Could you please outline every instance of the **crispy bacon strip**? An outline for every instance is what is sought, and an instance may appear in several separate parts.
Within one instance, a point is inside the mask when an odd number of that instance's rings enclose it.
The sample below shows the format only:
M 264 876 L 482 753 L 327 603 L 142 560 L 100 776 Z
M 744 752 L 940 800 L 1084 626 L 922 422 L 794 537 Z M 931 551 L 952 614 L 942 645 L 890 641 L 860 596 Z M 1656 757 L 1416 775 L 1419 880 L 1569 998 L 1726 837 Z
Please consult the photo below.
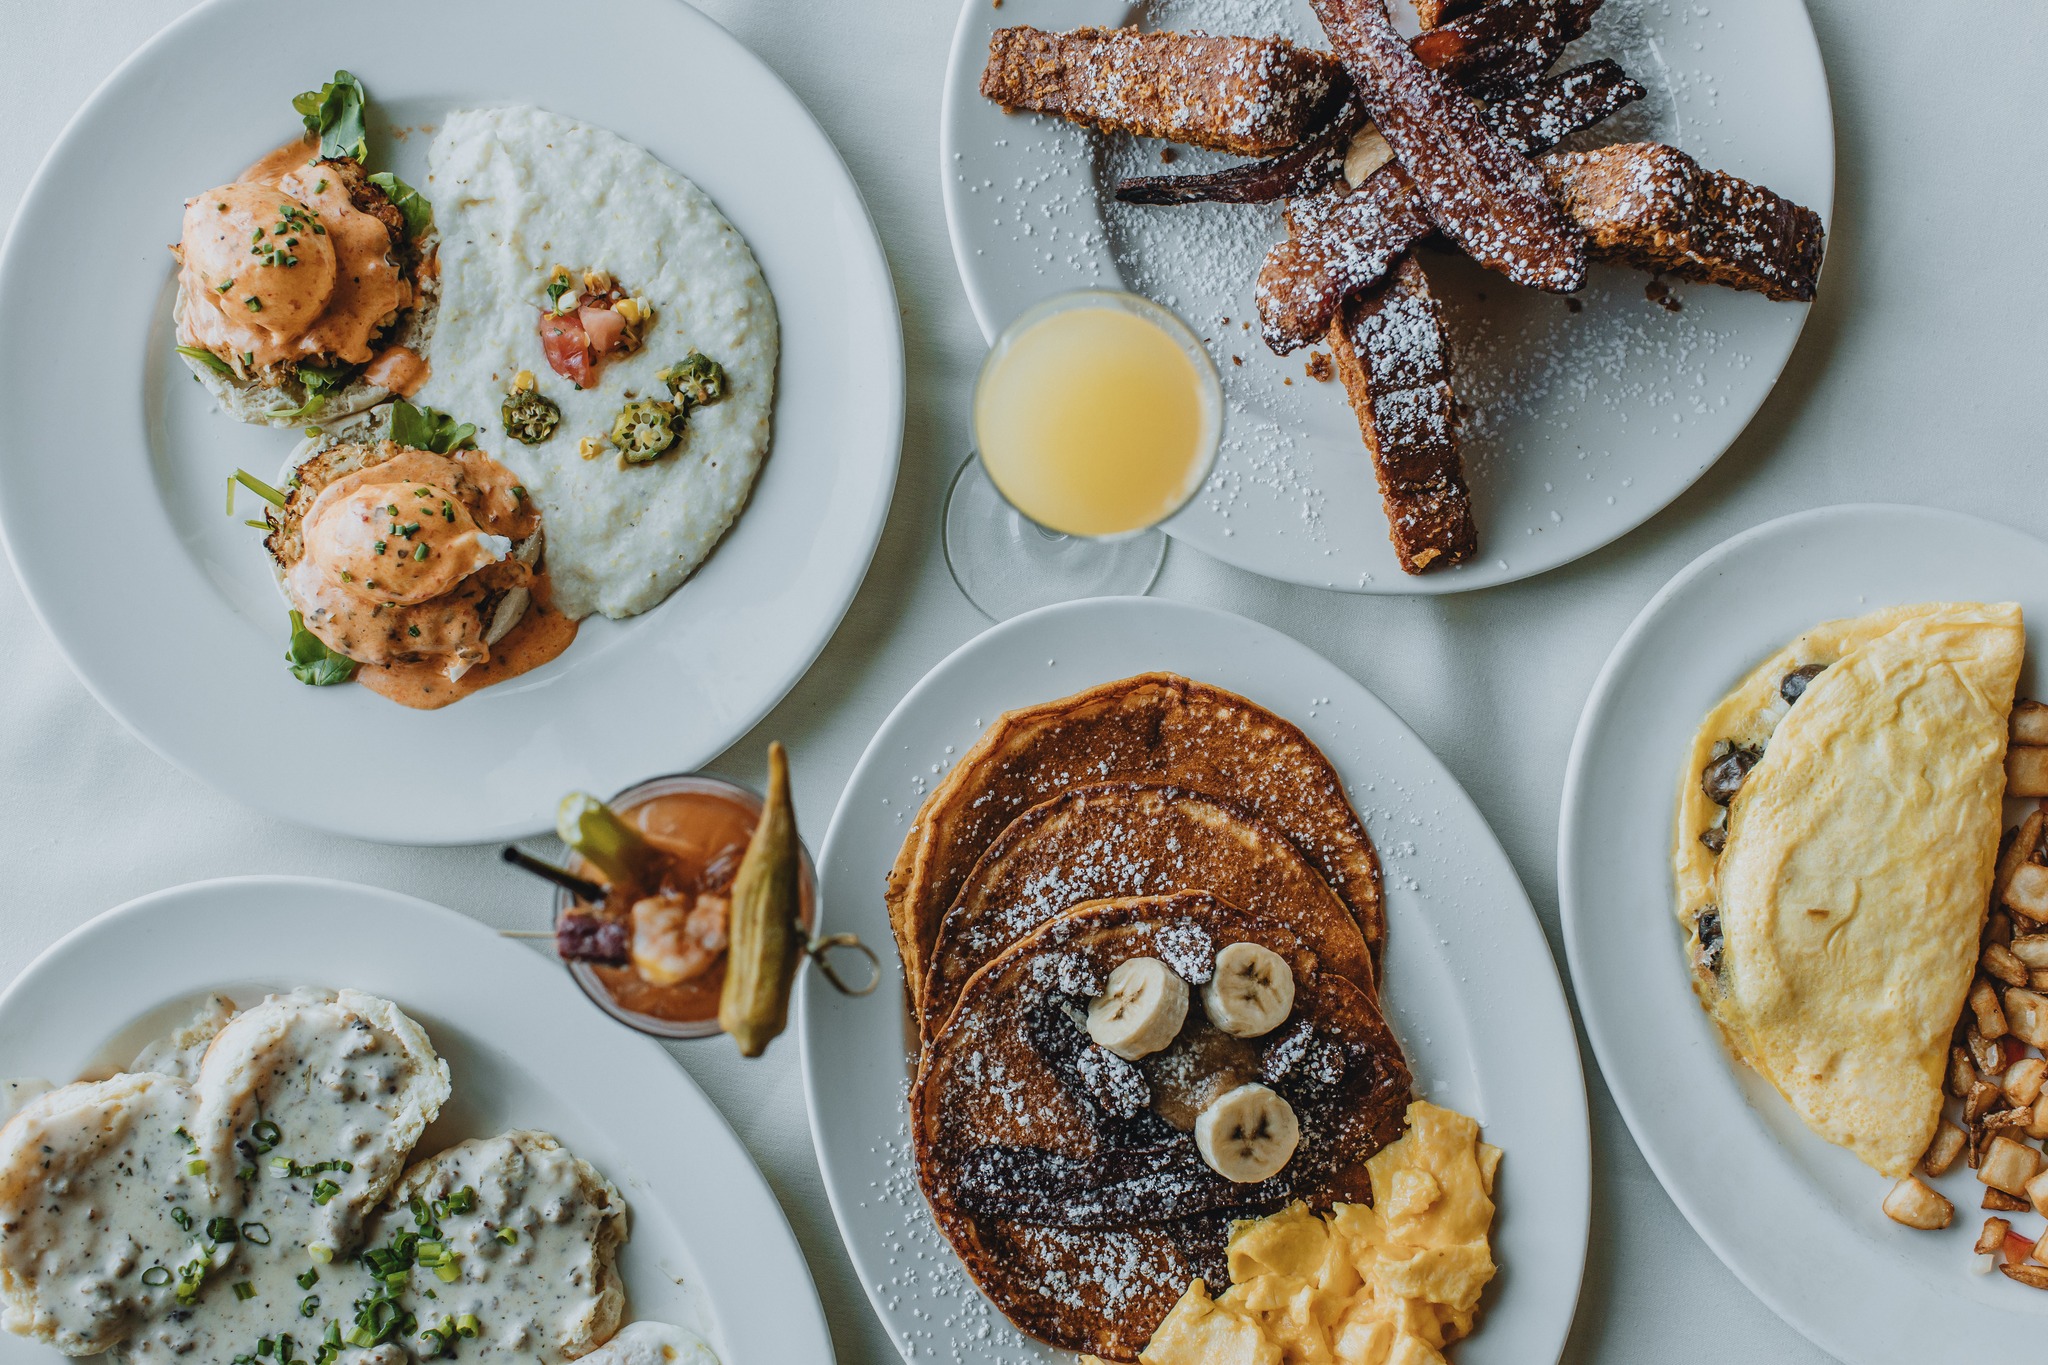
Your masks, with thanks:
M 1418 60 L 1474 94 L 1491 100 L 1545 74 L 1569 43 L 1584 35 L 1602 0 L 1490 0 L 1485 5 L 1441 25 L 1425 24 L 1427 31 L 1411 45 Z
M 1388 165 L 1353 191 L 1341 185 L 1295 201 L 1288 209 L 1289 236 L 1269 253 L 1259 275 L 1256 293 L 1264 340 L 1277 353 L 1284 354 L 1322 337 L 1343 298 L 1380 280 L 1408 248 L 1434 230 L 1419 189 L 1398 165 Z M 1597 123 L 1646 94 L 1615 62 L 1602 59 L 1534 83 L 1516 96 L 1486 108 L 1483 115 L 1506 145 L 1523 155 L 1543 151 L 1571 133 Z
M 1586 262 L 1584 238 L 1550 200 L 1540 173 L 1493 131 L 1476 106 L 1440 75 L 1421 64 L 1393 28 L 1381 0 L 1312 0 L 1312 5 L 1373 120 L 1419 188 L 1437 227 L 1476 261 L 1521 284 L 1553 292 L 1571 292 L 1583 285 Z
M 1342 174 L 1346 151 L 1353 136 L 1365 121 L 1363 106 L 1352 96 L 1347 96 L 1328 124 L 1298 148 L 1280 156 L 1242 163 L 1214 173 L 1126 178 L 1117 182 L 1115 198 L 1123 202 L 1160 206 L 1203 202 L 1256 203 L 1311 194 L 1335 182 Z

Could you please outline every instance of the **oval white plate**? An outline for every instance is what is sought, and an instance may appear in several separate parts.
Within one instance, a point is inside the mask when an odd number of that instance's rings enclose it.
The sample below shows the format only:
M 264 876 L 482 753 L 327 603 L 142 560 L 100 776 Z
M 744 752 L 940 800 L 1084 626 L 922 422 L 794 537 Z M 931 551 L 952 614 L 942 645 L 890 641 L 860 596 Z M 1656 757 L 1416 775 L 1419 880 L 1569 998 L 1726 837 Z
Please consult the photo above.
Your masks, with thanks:
M 1038 0 L 1027 10 L 964 0 L 947 75 L 941 127 L 941 177 L 954 251 L 972 308 L 989 338 L 1032 302 L 1067 288 L 1121 284 L 1174 307 L 1212 344 L 1230 405 L 1224 450 L 1207 488 L 1165 528 L 1177 538 L 1231 564 L 1286 581 L 1367 593 L 1430 594 L 1469 590 L 1541 573 L 1611 542 L 1658 512 L 1715 462 L 1756 412 L 1791 353 L 1809 308 L 1708 286 L 1672 283 L 1683 310 L 1671 313 L 1645 297 L 1647 275 L 1595 265 L 1575 316 L 1563 300 L 1523 289 L 1437 251 L 1425 260 L 1447 307 L 1466 455 L 1481 553 L 1460 568 L 1412 577 L 1399 571 L 1367 454 L 1340 385 L 1307 378 L 1304 350 L 1276 358 L 1257 338 L 1252 282 L 1267 246 L 1282 235 L 1279 205 L 1152 208 L 1114 204 L 1109 192 L 1118 176 L 1203 170 L 1235 159 L 1184 149 L 1171 168 L 1159 163 L 1159 143 L 1100 138 L 1048 117 L 1008 115 L 977 93 L 991 32 L 1014 22 L 1050 29 L 1136 21 L 1152 28 L 1284 36 L 1327 48 L 1306 0 Z M 1805 10 L 1789 0 L 1722 0 L 1712 5 L 1609 0 L 1564 63 L 1612 55 L 1650 90 L 1649 98 L 1588 134 L 1595 142 L 1661 140 L 1830 215 L 1835 167 L 1826 76 Z
M 1385 863 L 1389 930 L 1383 999 L 1423 1095 L 1481 1119 L 1488 1139 L 1506 1149 L 1494 1254 L 1506 1270 L 1483 1299 L 1480 1332 L 1457 1350 L 1462 1365 L 1551 1362 L 1562 1348 L 1579 1292 L 1589 1214 L 1589 1150 L 1583 1079 L 1568 1009 L 1539 924 L 1500 845 L 1453 777 L 1393 713 L 1349 676 L 1293 639 L 1232 614 L 1149 598 L 1111 598 L 1056 605 L 1000 624 L 953 652 L 910 691 L 871 741 L 840 800 L 820 858 L 824 932 L 854 931 L 879 948 L 891 942 L 882 882 L 929 787 L 1001 712 L 1148 670 L 1170 670 L 1241 693 L 1298 724 L 1335 764 Z M 934 1226 L 914 1180 L 904 1106 L 913 1048 L 897 969 L 881 992 L 848 999 L 801 977 L 798 1017 L 811 1122 L 824 1180 L 849 1253 L 873 1304 L 905 1358 L 1052 1361 L 1072 1358 L 1026 1340 L 979 1294 Z
M 714 23 L 678 0 L 621 0 L 575 15 L 540 0 L 365 0 L 344 24 L 287 22 L 260 0 L 215 0 L 170 26 L 123 64 L 71 122 L 29 188 L 0 258 L 0 311 L 36 323 L 0 333 L 0 529 L 31 602 L 88 688 L 142 739 L 177 764 L 263 811 L 358 837 L 413 843 L 483 842 L 542 828 L 566 790 L 614 790 L 655 772 L 694 769 L 729 745 L 786 693 L 834 631 L 870 563 L 894 486 L 903 412 L 901 339 L 891 280 L 858 192 L 826 137 L 779 78 Z M 225 479 L 239 465 L 268 478 L 288 457 L 294 434 L 241 425 L 214 410 L 170 348 L 171 257 L 184 201 L 299 130 L 289 99 L 343 66 L 370 90 L 372 160 L 423 186 L 428 131 L 453 107 L 527 101 L 616 130 L 699 183 L 749 240 L 775 294 L 783 334 L 773 448 L 745 514 L 702 569 L 658 609 L 627 622 L 587 621 L 572 650 L 548 666 L 435 713 L 410 713 L 358 687 L 305 688 L 285 671 L 286 614 L 257 534 L 223 512 Z M 615 80 L 564 80 L 567 50 L 615 54 L 633 74 Z
M 1857 504 L 1794 514 L 1742 533 L 1695 560 L 1654 597 L 1618 643 L 1589 697 L 1567 767 L 1559 841 L 1559 889 L 1568 953 L 1580 1011 L 1605 1078 L 1644 1155 L 1692 1226 L 1738 1277 L 1792 1326 L 1841 1359 L 1877 1363 L 1954 1359 L 1962 1341 L 1987 1358 L 2036 1354 L 2048 1325 L 2048 1296 L 1969 1269 L 1981 1186 L 1961 1167 L 1937 1183 L 1959 1208 L 1946 1233 L 1913 1232 L 1885 1219 L 1879 1206 L 1891 1183 L 1811 1133 L 1768 1085 L 1729 1056 L 1691 989 L 1674 912 L 1670 850 L 1677 768 L 1701 719 L 1755 664 L 1816 623 L 1903 603 L 1939 600 L 2018 600 L 2032 628 L 2022 695 L 2035 695 L 2048 668 L 2048 545 L 2014 529 L 1953 512 Z
M 464 1138 L 526 1127 L 552 1132 L 610 1177 L 628 1197 L 633 1227 L 621 1261 L 631 1317 L 674 1321 L 704 1333 L 726 1365 L 833 1360 L 831 1342 L 806 1264 L 773 1194 L 719 1112 L 656 1042 L 612 1023 L 585 1000 L 558 964 L 453 911 L 394 892 L 317 878 L 251 877 L 190 884 L 140 898 L 89 921 L 40 955 L 0 997 L 0 1076 L 68 1081 L 87 1071 L 121 1067 L 144 1038 L 182 1024 L 192 1003 L 217 990 L 247 1007 L 268 992 L 306 986 L 357 988 L 394 1000 L 425 1027 L 452 1071 L 453 1098 L 416 1150 L 422 1157 Z M 47 1365 L 61 1358 L 47 1348 L 0 1332 L 0 1365 Z

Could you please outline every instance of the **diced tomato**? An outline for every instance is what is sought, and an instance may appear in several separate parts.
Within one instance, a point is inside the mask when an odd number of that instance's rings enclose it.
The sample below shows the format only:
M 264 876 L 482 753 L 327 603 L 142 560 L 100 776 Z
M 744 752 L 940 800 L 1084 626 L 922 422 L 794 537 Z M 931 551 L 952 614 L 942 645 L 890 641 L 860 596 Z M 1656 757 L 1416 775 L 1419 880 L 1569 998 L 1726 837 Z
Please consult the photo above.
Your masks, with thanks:
M 2005 1238 L 2004 1248 L 2006 1260 L 2016 1264 L 2026 1262 L 2035 1252 L 2037 1242 L 2016 1231 L 2008 1231 Z
M 2010 1033 L 1998 1040 L 2005 1066 L 2009 1068 L 2027 1055 L 2028 1046 Z
M 625 320 L 612 308 L 585 306 L 579 309 L 579 316 L 591 351 L 598 356 L 606 355 L 618 346 L 625 334 Z
M 570 380 L 578 389 L 589 387 L 592 376 L 592 350 L 579 313 L 556 314 L 542 309 L 538 329 L 547 363 L 559 375 Z

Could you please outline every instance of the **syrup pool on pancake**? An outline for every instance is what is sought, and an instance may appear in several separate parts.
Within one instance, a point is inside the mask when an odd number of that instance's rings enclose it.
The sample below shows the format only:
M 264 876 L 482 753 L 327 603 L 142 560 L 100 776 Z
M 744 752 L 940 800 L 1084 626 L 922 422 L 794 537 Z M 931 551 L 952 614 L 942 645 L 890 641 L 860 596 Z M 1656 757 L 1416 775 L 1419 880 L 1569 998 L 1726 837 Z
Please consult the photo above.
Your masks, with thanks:
M 627 617 L 658 605 L 703 562 L 742 511 L 768 448 L 778 342 L 775 304 L 747 243 L 700 189 L 646 151 L 615 134 L 529 106 L 452 112 L 430 148 L 427 192 L 436 199 L 443 232 L 441 302 L 419 400 L 478 424 L 481 439 L 530 491 L 547 525 L 549 566 L 558 608 L 573 621 L 591 613 Z
M 296 100 L 307 134 L 268 153 L 235 178 L 187 200 L 175 254 L 180 264 L 174 317 L 178 352 L 233 416 L 279 427 L 334 420 L 417 388 L 427 373 L 421 351 L 431 325 L 436 253 L 431 210 L 425 199 L 391 174 L 368 171 L 363 88 L 350 73 L 337 71 L 335 81 Z
M 551 606 L 539 512 L 525 487 L 495 459 L 470 445 L 472 434 L 435 413 L 393 404 L 383 440 L 316 435 L 304 444 L 283 493 L 241 473 L 236 478 L 268 499 L 266 543 L 291 610 L 290 670 L 303 682 L 320 685 L 356 680 L 408 708 L 434 709 L 548 662 L 568 647 L 576 625 Z

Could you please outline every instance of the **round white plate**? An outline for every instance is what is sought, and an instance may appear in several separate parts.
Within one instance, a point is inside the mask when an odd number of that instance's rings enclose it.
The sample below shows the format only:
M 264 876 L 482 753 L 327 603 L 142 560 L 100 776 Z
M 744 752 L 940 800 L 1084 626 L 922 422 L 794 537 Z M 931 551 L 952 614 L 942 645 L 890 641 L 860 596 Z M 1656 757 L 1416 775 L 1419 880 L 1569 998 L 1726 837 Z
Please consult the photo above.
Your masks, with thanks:
M 1099 137 L 1049 117 L 1007 114 L 977 93 L 992 31 L 1017 22 L 1048 29 L 1136 22 L 1148 28 L 1282 36 L 1327 48 L 1307 0 L 1036 0 L 1028 9 L 964 0 L 947 73 L 941 132 L 941 177 L 954 250 L 972 308 L 988 337 L 1034 301 L 1067 288 L 1121 284 L 1174 307 L 1208 340 L 1225 380 L 1229 411 L 1224 450 L 1207 488 L 1165 528 L 1179 540 L 1232 564 L 1285 581 L 1370 593 L 1447 593 L 1513 581 L 1573 560 L 1627 533 L 1674 499 L 1718 458 L 1757 411 L 1791 352 L 1809 308 L 1708 286 L 1669 283 L 1682 308 L 1672 313 L 1646 296 L 1647 275 L 1596 265 L 1576 303 L 1526 290 L 1439 251 L 1424 259 L 1446 309 L 1480 552 L 1467 566 L 1412 577 L 1399 571 L 1366 450 L 1340 384 L 1307 377 L 1304 350 L 1276 358 L 1258 338 L 1252 283 L 1267 247 L 1282 236 L 1280 206 L 1120 206 L 1109 195 L 1117 177 L 1211 169 L 1235 158 L 1185 149 L 1166 167 L 1157 142 Z M 1790 0 L 1718 0 L 1713 5 L 1609 0 L 1564 64 L 1612 56 L 1649 90 L 1648 98 L 1583 136 L 1597 143 L 1657 139 L 1830 215 L 1834 175 L 1832 120 L 1824 71 L 1805 9 Z
M 1891 1183 L 1811 1133 L 1768 1084 L 1730 1057 L 1692 991 L 1675 914 L 1670 854 L 1678 766 L 1703 715 L 1759 662 L 1814 624 L 1905 603 L 1939 600 L 2018 600 L 2033 625 L 2021 695 L 2036 695 L 2048 666 L 2048 545 L 2011 528 L 1949 511 L 1858 504 L 1799 513 L 1744 532 L 1697 559 L 1654 597 L 1615 647 L 1588 700 L 1567 767 L 1559 841 L 1559 886 L 1566 943 L 1580 1011 L 1604 1076 L 1641 1149 L 1676 1204 L 1730 1269 L 1778 1314 L 1824 1349 L 1850 1362 L 1921 1362 L 1956 1358 L 1962 1341 L 1985 1359 L 2036 1356 L 2048 1327 L 2048 1297 L 2000 1277 L 1969 1274 L 1981 1186 L 1961 1166 L 1936 1183 L 1958 1206 L 1954 1225 L 1942 1234 L 1907 1230 L 1883 1217 L 1879 1206 Z
M 1342 671 L 1288 636 L 1225 612 L 1148 598 L 1111 598 L 1056 605 L 998 625 L 952 653 L 910 691 L 869 744 L 839 803 L 820 858 L 824 932 L 854 931 L 878 948 L 891 942 L 883 882 L 925 793 L 999 713 L 1144 671 L 1169 670 L 1241 693 L 1299 725 L 1334 763 L 1384 862 L 1389 929 L 1383 1001 L 1424 1096 L 1475 1116 L 1506 1153 L 1494 1247 L 1504 1271 L 1482 1300 L 1480 1331 L 1457 1349 L 1461 1365 L 1538 1365 L 1561 1352 L 1579 1292 L 1589 1215 L 1589 1144 L 1583 1080 L 1570 1015 L 1539 924 L 1500 845 L 1453 777 L 1388 708 Z M 1045 1362 L 1072 1358 L 1025 1340 L 977 1291 L 934 1225 L 915 1181 L 904 1105 L 915 1046 L 896 969 L 881 992 L 847 999 L 801 975 L 797 1019 L 813 1135 L 832 1207 L 864 1288 L 906 1358 Z
M 364 0 L 344 24 L 289 22 L 263 0 L 213 0 L 164 30 L 121 66 L 72 121 L 29 188 L 0 257 L 0 312 L 35 323 L 0 330 L 0 530 L 32 604 L 88 688 L 145 742 L 182 767 L 265 812 L 359 837 L 418 843 L 488 841 L 540 829 L 569 789 L 615 790 L 654 772 L 695 769 L 751 728 L 810 665 L 842 617 L 871 561 L 894 486 L 903 414 L 902 345 L 890 277 L 859 193 L 826 137 L 779 78 L 715 24 L 679 0 L 618 0 L 575 13 L 541 0 Z M 240 465 L 268 478 L 286 462 L 295 434 L 242 425 L 217 412 L 171 350 L 172 257 L 184 201 L 300 131 L 289 100 L 342 67 L 356 73 L 370 92 L 372 162 L 422 186 L 430 130 L 454 107 L 529 102 L 618 131 L 701 185 L 749 241 L 776 296 L 782 340 L 772 451 L 744 515 L 700 571 L 657 610 L 623 623 L 589 619 L 569 652 L 546 667 L 434 713 L 410 713 L 358 687 L 306 688 L 285 671 L 286 613 L 256 531 L 223 507 L 226 477 Z M 572 50 L 623 63 L 618 79 L 574 79 Z
M 44 952 L 0 997 L 0 1077 L 39 1077 L 59 1083 L 124 1066 L 142 1041 L 182 1024 L 198 1000 L 217 990 L 245 1007 L 270 992 L 305 986 L 358 988 L 394 1001 L 425 1027 L 452 1072 L 453 1097 L 415 1152 L 423 1157 L 462 1139 L 523 1127 L 549 1131 L 611 1178 L 627 1197 L 633 1226 L 621 1260 L 630 1317 L 672 1321 L 701 1332 L 726 1365 L 830 1362 L 833 1348 L 807 1267 L 775 1197 L 722 1117 L 658 1043 L 612 1023 L 585 1000 L 559 965 L 454 911 L 393 892 L 316 878 L 254 877 L 191 884 L 149 895 L 96 917 Z M 0 1332 L 0 1365 L 47 1365 L 61 1358 L 46 1347 Z

